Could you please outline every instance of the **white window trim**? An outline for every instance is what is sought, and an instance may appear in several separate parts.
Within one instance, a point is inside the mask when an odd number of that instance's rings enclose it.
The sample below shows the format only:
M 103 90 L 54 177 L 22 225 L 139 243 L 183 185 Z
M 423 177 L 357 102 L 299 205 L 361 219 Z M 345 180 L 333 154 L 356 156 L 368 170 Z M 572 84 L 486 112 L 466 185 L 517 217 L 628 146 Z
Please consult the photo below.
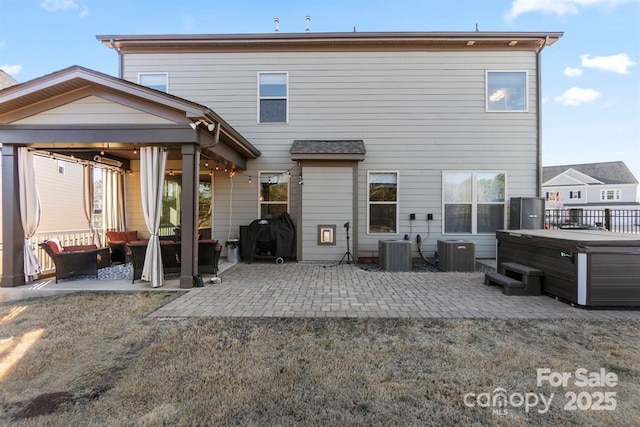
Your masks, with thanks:
M 600 201 L 605 202 L 613 203 L 622 201 L 621 200 L 622 195 L 621 193 L 621 189 L 604 189 L 600 190 Z M 607 194 L 609 191 L 613 191 L 614 195 L 613 199 L 609 199 L 607 198 Z
M 366 210 L 366 235 L 380 235 L 382 236 L 399 235 L 400 233 L 399 215 L 400 209 L 399 204 L 400 200 L 400 173 L 396 170 L 371 170 L 367 171 L 367 175 L 366 188 L 367 186 L 366 199 L 367 203 Z M 394 173 L 396 174 L 396 185 L 397 187 L 396 202 L 370 202 L 370 174 L 383 173 L 387 174 Z M 373 204 L 388 204 L 395 203 L 396 207 L 396 233 L 386 233 L 380 232 L 374 233 L 370 232 L 370 205 Z
M 485 70 L 485 87 L 484 91 L 485 105 L 485 112 L 490 113 L 525 113 L 529 112 L 529 104 L 530 100 L 529 93 L 529 74 L 528 70 Z M 525 108 L 522 110 L 490 110 L 489 107 L 488 79 L 489 73 L 499 73 L 502 72 L 525 73 Z M 537 99 L 536 102 L 540 102 Z
M 261 218 L 261 207 L 264 202 L 260 201 L 261 184 L 261 180 L 262 174 L 279 175 L 287 175 L 287 171 L 279 170 L 258 170 L 257 187 L 258 190 L 257 195 L 257 199 L 258 203 L 257 210 L 257 214 L 256 218 Z M 286 204 L 287 209 L 285 210 L 290 213 L 291 187 L 291 182 L 290 178 L 287 178 L 287 199 L 286 203 L 282 202 L 269 202 L 264 204 Z
M 545 199 L 547 201 L 559 201 L 560 199 L 560 192 L 558 191 L 552 190 L 554 191 L 551 190 L 547 191 L 546 190 Z
M 166 88 L 166 93 L 170 93 L 169 80 L 169 73 L 167 72 L 139 72 L 137 76 L 137 83 L 142 86 L 147 87 L 149 87 L 141 84 L 141 76 L 152 75 L 163 75 L 165 76 Z
M 464 236 L 475 235 L 491 235 L 495 234 L 494 232 L 482 233 L 477 233 L 477 222 L 478 206 L 477 195 L 478 191 L 477 182 L 477 174 L 482 173 L 489 173 L 504 174 L 505 178 L 505 193 L 503 202 L 482 202 L 482 204 L 494 204 L 496 205 L 503 204 L 503 228 L 506 228 L 507 215 L 508 187 L 508 176 L 506 171 L 490 170 L 443 170 L 441 178 L 441 196 L 442 204 L 441 208 L 442 216 L 441 232 L 443 236 L 448 235 Z M 472 198 L 471 202 L 460 202 L 459 204 L 465 203 L 472 205 L 471 218 L 471 233 L 445 233 L 445 204 L 456 204 L 455 202 L 445 203 L 444 193 L 445 177 L 445 173 L 472 173 Z
M 285 71 L 262 71 L 257 73 L 256 100 L 257 109 L 257 114 L 256 118 L 257 124 L 264 125 L 280 125 L 289 123 L 289 107 L 290 103 L 289 94 L 289 72 Z M 285 122 L 260 122 L 260 103 L 261 99 L 282 99 L 282 97 L 260 97 L 260 76 L 263 74 L 285 74 L 286 82 L 286 92 L 285 96 L 286 106 L 286 115 Z

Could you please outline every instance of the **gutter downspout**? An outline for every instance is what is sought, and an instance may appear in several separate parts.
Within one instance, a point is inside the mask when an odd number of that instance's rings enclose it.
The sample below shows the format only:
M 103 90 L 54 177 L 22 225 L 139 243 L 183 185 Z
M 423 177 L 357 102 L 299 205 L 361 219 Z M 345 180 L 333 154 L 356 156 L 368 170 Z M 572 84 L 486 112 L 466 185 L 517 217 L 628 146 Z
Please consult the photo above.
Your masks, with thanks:
M 536 129 L 537 133 L 536 140 L 536 152 L 537 158 L 536 163 L 536 197 L 540 197 L 542 189 L 542 121 L 541 112 L 542 114 L 541 101 L 541 53 L 549 40 L 549 36 L 546 36 L 544 42 L 536 52 L 536 66 L 537 70 L 536 75 Z
M 118 54 L 118 77 L 123 80 L 124 70 L 123 55 L 120 49 L 119 49 L 112 38 L 109 42 L 111 46 Z

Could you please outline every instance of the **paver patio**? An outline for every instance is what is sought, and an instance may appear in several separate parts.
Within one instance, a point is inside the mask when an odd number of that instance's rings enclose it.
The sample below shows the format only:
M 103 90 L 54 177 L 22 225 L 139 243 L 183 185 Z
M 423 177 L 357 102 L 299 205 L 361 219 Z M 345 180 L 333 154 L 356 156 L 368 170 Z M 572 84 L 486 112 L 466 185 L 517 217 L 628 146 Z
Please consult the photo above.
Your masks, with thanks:
M 574 319 L 597 320 L 622 319 L 640 320 L 640 310 L 588 310 L 575 307 L 547 296 L 507 296 L 502 294 L 501 288 L 483 285 L 483 273 L 383 272 L 370 272 L 349 264 L 328 267 L 313 263 L 288 263 L 281 265 L 263 263 L 237 265 L 224 272 L 222 284 L 208 284 L 203 288 L 193 289 L 150 315 L 157 318 L 202 317 L 313 317 L 418 318 L 489 318 Z

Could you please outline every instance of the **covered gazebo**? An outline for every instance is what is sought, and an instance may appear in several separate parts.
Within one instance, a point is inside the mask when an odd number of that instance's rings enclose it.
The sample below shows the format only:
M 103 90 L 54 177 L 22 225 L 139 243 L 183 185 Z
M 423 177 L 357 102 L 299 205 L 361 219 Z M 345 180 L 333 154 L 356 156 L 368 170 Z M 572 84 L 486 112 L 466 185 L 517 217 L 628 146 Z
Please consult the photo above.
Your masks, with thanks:
M 246 170 L 247 160 L 259 157 L 261 153 L 238 132 L 208 107 L 156 90 L 78 66 L 68 68 L 0 91 L 0 142 L 2 146 L 2 219 L 3 241 L 1 286 L 8 287 L 22 285 L 29 279 L 25 277 L 25 233 L 20 206 L 20 188 L 24 189 L 25 183 L 20 181 L 19 152 L 22 146 L 30 150 L 70 156 L 89 163 L 111 158 L 124 170 L 132 170 L 132 165 L 144 165 L 139 156 L 150 147 L 161 147 L 170 161 L 179 161 L 182 176 L 181 211 L 181 262 L 180 285 L 183 289 L 192 287 L 198 264 L 198 185 L 202 159 L 224 165 L 233 170 Z M 143 198 L 141 182 L 145 167 L 138 167 L 137 174 L 125 175 L 129 186 L 135 185 Z M 165 171 L 155 171 L 158 176 Z

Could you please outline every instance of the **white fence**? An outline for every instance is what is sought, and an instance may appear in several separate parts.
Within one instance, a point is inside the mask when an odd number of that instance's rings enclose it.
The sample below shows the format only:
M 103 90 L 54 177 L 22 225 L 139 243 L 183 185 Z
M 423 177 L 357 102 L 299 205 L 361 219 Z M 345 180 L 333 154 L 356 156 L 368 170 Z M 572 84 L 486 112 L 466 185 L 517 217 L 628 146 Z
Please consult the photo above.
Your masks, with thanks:
M 85 245 L 89 245 L 94 244 L 89 229 L 82 229 L 80 230 L 67 230 L 44 232 L 38 232 L 29 240 L 29 244 L 36 254 L 38 260 L 43 270 L 43 274 L 53 272 L 54 268 L 53 262 L 43 249 L 37 245 L 51 238 L 58 238 L 62 247 L 68 246 Z M 98 231 L 100 237 L 100 241 L 104 242 L 104 235 Z M 0 257 L 2 256 L 3 246 L 0 242 Z M 2 271 L 2 264 L 0 261 L 0 274 Z

